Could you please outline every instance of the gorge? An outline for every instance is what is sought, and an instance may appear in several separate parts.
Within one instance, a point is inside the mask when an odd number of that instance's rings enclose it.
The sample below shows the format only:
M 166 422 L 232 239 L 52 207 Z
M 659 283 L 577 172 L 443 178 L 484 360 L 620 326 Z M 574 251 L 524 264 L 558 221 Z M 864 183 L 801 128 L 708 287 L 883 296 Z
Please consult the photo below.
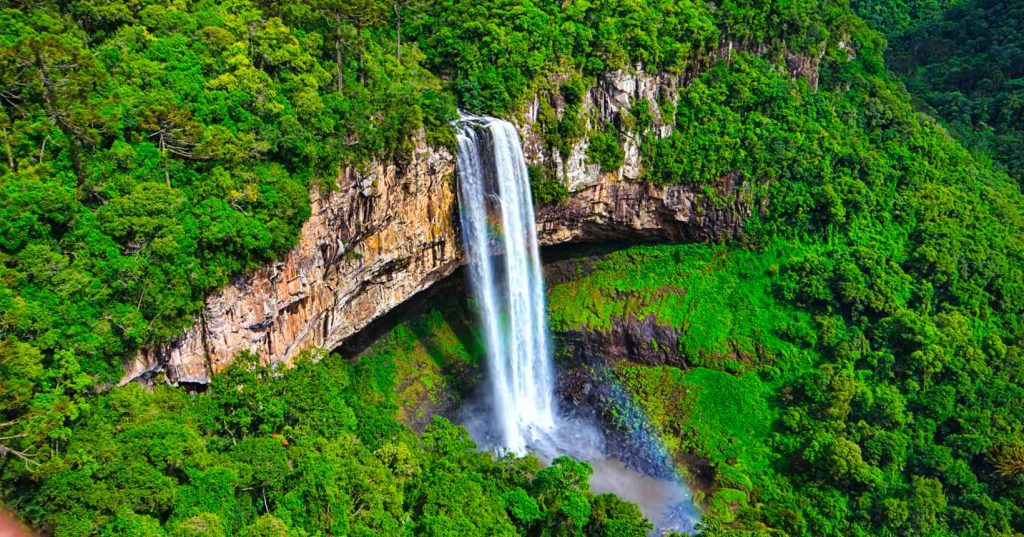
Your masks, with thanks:
M 668 531 L 711 537 L 1017 537 L 1024 534 L 1024 208 L 1019 172 L 1022 109 L 1020 10 L 1001 0 L 601 0 L 116 0 L 10 1 L 0 7 L 0 515 L 16 517 L 41 536 L 223 537 L 362 536 L 641 537 Z
M 311 193 L 312 216 L 302 227 L 298 244 L 285 258 L 234 280 L 229 286 L 208 296 L 194 325 L 172 341 L 144 349 L 125 365 L 121 384 L 163 373 L 170 383 L 205 384 L 243 349 L 258 353 L 265 364 L 288 363 L 304 349 L 336 347 L 393 308 L 453 273 L 465 260 L 458 229 L 455 156 L 445 149 L 428 146 L 420 135 L 410 160 L 402 166 L 377 161 L 365 170 L 348 169 L 339 179 L 337 191 Z M 724 176 L 709 189 L 685 184 L 659 185 L 635 181 L 642 169 L 642 159 L 637 145 L 628 146 L 621 168 L 607 172 L 587 163 L 587 137 L 583 137 L 565 158 L 541 141 L 538 132 L 539 96 L 517 123 L 527 163 L 549 169 L 569 185 L 569 198 L 559 204 L 538 206 L 536 218 L 540 246 L 622 240 L 714 241 L 742 236 L 744 221 L 759 208 L 750 180 L 732 174 Z M 662 95 L 677 92 L 681 78 L 612 72 L 601 78 L 584 96 L 584 108 L 596 114 L 595 121 L 612 121 L 639 102 L 653 103 Z M 653 132 L 662 137 L 672 132 L 671 118 L 661 118 Z

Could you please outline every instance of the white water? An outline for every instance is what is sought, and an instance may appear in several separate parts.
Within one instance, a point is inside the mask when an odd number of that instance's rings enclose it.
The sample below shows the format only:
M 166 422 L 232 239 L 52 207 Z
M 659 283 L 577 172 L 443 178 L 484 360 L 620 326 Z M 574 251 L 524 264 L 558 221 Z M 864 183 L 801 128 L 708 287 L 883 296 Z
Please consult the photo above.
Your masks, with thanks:
M 463 241 L 467 252 L 470 289 L 477 304 L 485 336 L 495 412 L 505 448 L 517 454 L 525 454 L 529 445 L 554 429 L 553 376 L 545 310 L 544 290 L 528 174 L 517 131 L 511 123 L 493 118 L 462 116 L 458 131 L 458 173 Z
M 494 416 L 464 407 L 470 417 L 462 422 L 472 431 L 486 431 L 484 438 L 496 431 L 500 448 L 523 456 L 529 449 L 546 462 L 564 454 L 590 462 L 594 471 L 589 484 L 595 493 L 610 492 L 637 503 L 645 516 L 655 524 L 654 536 L 669 531 L 691 532 L 698 517 L 687 489 L 679 480 L 652 477 L 636 471 L 617 459 L 608 456 L 603 434 L 592 424 L 564 417 L 558 418 L 554 404 L 553 369 L 546 318 L 546 306 L 528 174 L 517 131 L 511 123 L 497 119 L 463 115 L 458 125 L 458 156 L 459 198 L 463 240 L 468 258 L 468 283 L 479 314 L 485 340 Z M 656 439 L 640 439 L 648 443 Z

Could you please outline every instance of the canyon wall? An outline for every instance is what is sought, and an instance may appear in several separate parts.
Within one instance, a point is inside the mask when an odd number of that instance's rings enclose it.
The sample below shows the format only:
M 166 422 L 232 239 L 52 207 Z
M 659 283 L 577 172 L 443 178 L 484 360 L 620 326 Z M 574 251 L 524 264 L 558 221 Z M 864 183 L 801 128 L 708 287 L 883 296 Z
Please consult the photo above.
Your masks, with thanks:
M 334 348 L 399 304 L 451 274 L 464 262 L 459 233 L 454 157 L 448 150 L 428 147 L 421 138 L 407 164 L 375 163 L 363 171 L 345 170 L 333 192 L 312 194 L 312 215 L 302 229 L 298 243 L 284 259 L 239 278 L 225 288 L 209 295 L 196 322 L 177 339 L 142 351 L 126 364 L 122 384 L 164 373 L 167 383 L 208 383 L 211 375 L 227 366 L 240 351 L 252 351 L 266 364 L 288 363 L 306 348 Z M 537 120 L 541 99 L 547 99 L 560 115 L 566 107 L 556 96 L 537 96 L 519 118 L 513 118 L 519 128 L 528 162 L 549 168 L 570 189 L 568 200 L 537 208 L 538 234 L 543 245 L 614 240 L 715 240 L 738 237 L 756 205 L 751 185 L 742 178 L 731 174 L 710 187 L 681 185 L 659 186 L 637 181 L 642 171 L 638 133 L 624 133 L 624 164 L 608 173 L 586 159 L 587 136 L 576 141 L 566 157 L 544 145 Z M 648 100 L 656 111 L 659 100 L 675 100 L 676 92 L 692 75 L 652 75 L 615 72 L 606 74 L 585 94 L 581 106 L 591 129 L 613 121 L 641 98 Z M 655 116 L 654 135 L 669 136 L 675 118 Z M 805 76 L 806 62 L 793 71 L 793 76 Z

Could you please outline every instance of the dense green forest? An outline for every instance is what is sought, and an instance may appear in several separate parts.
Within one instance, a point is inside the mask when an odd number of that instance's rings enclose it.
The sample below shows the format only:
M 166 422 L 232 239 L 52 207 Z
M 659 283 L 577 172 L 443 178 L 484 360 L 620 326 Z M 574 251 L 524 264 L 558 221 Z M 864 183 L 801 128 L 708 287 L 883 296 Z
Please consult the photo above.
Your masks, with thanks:
M 256 367 L 254 356 L 243 357 L 215 379 L 205 395 L 193 398 L 182 390 L 161 385 L 151 392 L 134 384 L 90 400 L 62 452 L 31 476 L 38 484 L 7 482 L 5 486 L 39 486 L 33 502 L 9 504 L 22 515 L 59 535 L 86 535 L 173 536 L 402 535 L 511 535 L 547 531 L 560 534 L 635 535 L 650 527 L 635 506 L 610 495 L 595 496 L 588 491 L 589 466 L 566 458 L 542 469 L 537 458 L 500 458 L 478 451 L 465 430 L 439 418 L 418 435 L 395 420 L 394 366 L 371 358 L 354 367 L 337 355 L 303 357 L 294 368 L 278 371 Z
M 309 211 L 309 190 L 334 188 L 340 172 L 377 159 L 403 161 L 417 142 L 451 148 L 456 109 L 509 116 L 560 72 L 569 113 L 540 119 L 547 144 L 560 149 L 587 130 L 577 98 L 605 70 L 630 67 L 695 75 L 675 101 L 619 119 L 641 129 L 656 115 L 676 118 L 674 134 L 642 143 L 645 181 L 705 185 L 734 172 L 752 181 L 765 210 L 749 221 L 743 244 L 638 247 L 610 255 L 587 278 L 550 289 L 553 329 L 604 328 L 616 317 L 651 313 L 683 332 L 677 364 L 655 368 L 622 362 L 610 374 L 634 396 L 676 455 L 697 455 L 714 469 L 714 482 L 704 495 L 708 535 L 870 536 L 1011 536 L 1024 533 L 1024 204 L 1016 179 L 964 146 L 914 105 L 902 82 L 886 68 L 886 41 L 856 11 L 892 38 L 888 57 L 917 98 L 933 107 L 962 139 L 1020 171 L 1021 24 L 1013 2 L 902 2 L 608 1 L 330 0 L 280 2 L 99 0 L 52 3 L 0 2 L 0 493 L 4 504 L 38 529 L 54 535 L 269 535 L 426 534 L 637 535 L 648 528 L 635 506 L 587 491 L 588 466 L 565 458 L 544 469 L 537 461 L 478 453 L 464 431 L 437 417 L 418 435 L 407 426 L 423 417 L 422 400 L 453 370 L 472 368 L 479 353 L 473 332 L 440 312 L 396 329 L 358 363 L 314 353 L 292 369 L 262 369 L 246 356 L 195 397 L 173 387 L 111 387 L 125 359 L 143 345 L 166 340 L 190 323 L 207 291 L 290 250 Z M 784 69 L 785 52 L 821 58 L 818 88 Z M 622 125 L 602 125 L 592 159 L 612 169 Z M 748 48 L 713 66 L 701 61 L 726 41 Z
M 947 11 L 940 20 L 893 38 L 888 55 L 891 68 L 903 77 L 910 92 L 938 117 L 944 119 L 954 133 L 970 147 L 990 156 L 1005 165 L 1012 176 L 1024 182 L 1024 91 L 1024 6 L 1020 2 L 983 0 L 964 4 Z
M 950 7 L 966 4 L 970 0 L 851 0 L 850 4 L 858 15 L 881 30 L 888 36 L 896 36 L 918 28 L 926 28 L 944 15 Z

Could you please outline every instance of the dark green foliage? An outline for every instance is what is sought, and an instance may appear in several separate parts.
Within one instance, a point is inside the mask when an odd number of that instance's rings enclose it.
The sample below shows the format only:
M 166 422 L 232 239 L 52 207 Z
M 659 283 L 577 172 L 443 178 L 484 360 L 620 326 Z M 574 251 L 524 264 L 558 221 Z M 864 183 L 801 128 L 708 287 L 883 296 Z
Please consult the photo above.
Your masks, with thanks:
M 944 12 L 952 6 L 966 4 L 970 0 L 851 0 L 851 6 L 863 19 L 876 26 L 888 36 L 897 36 L 911 30 L 925 26 L 934 21 L 941 18 Z
M 893 39 L 888 53 L 891 67 L 904 78 L 910 92 L 950 125 L 951 130 L 971 148 L 991 155 L 1006 166 L 1011 175 L 1024 183 L 1024 49 L 1024 4 L 994 0 L 976 0 L 948 10 L 941 18 Z
M 528 90 L 543 82 L 549 73 L 566 71 L 568 66 L 592 77 L 610 70 L 640 68 L 653 72 L 662 71 L 681 73 L 702 54 L 714 49 L 723 38 L 739 43 L 766 45 L 777 52 L 786 49 L 818 54 L 828 42 L 841 40 L 851 14 L 844 3 L 831 0 L 778 4 L 728 0 L 714 4 L 689 0 L 679 1 L 664 0 L 585 2 L 560 2 L 541 0 L 511 3 L 492 0 L 442 0 L 429 3 L 410 29 L 424 51 L 429 69 L 454 81 L 452 86 L 461 106 L 478 113 L 505 114 L 515 112 L 527 96 Z M 579 101 L 582 89 L 573 78 L 560 89 L 570 107 Z
M 528 168 L 531 190 L 531 194 L 535 203 L 539 205 L 556 203 L 564 200 L 568 198 L 569 194 L 568 190 L 564 183 L 556 177 L 551 171 L 544 167 L 536 165 L 530 165 Z
M 410 30 L 422 47 L 432 70 L 454 80 L 453 87 L 461 106 L 478 113 L 506 114 L 515 110 L 522 102 L 533 83 L 555 69 L 564 68 L 566 60 L 592 76 L 609 69 L 630 67 L 640 63 L 652 69 L 663 68 L 681 70 L 694 55 L 711 47 L 719 35 L 712 13 L 703 2 L 674 2 L 658 0 L 638 4 L 626 2 L 576 3 L 565 4 L 546 0 L 513 4 L 497 1 L 443 0 L 429 4 Z M 579 99 L 581 87 L 576 83 L 565 87 L 568 104 Z

